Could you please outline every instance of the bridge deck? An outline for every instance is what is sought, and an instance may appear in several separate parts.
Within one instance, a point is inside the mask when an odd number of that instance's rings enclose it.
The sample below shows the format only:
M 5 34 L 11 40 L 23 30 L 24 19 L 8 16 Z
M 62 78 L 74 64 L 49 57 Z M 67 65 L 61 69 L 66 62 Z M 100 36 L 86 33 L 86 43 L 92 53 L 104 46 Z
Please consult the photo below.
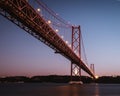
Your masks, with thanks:
M 80 67 L 90 75 L 93 77 L 95 77 L 94 74 L 84 63 L 72 50 L 62 39 L 49 25 L 34 9 L 30 6 L 26 0 L 0 0 L 0 14 L 2 15 L 17 25 L 21 28 L 25 30 L 27 32 L 32 35 L 36 38 L 43 42 L 47 45 L 53 49 L 57 52 L 58 52 L 62 55 L 67 58 L 72 62 L 76 64 Z

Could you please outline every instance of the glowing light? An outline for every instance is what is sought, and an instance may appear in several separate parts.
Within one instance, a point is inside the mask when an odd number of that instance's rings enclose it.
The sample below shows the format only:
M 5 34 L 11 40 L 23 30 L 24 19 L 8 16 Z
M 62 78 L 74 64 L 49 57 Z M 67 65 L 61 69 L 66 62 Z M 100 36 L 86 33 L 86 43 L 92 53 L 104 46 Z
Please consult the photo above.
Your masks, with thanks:
M 42 10 L 39 8 L 36 10 L 39 12 Z
M 98 79 L 100 77 L 96 75 L 95 78 Z
M 58 32 L 60 30 L 57 29 L 54 31 Z
M 51 22 L 52 21 L 48 20 L 48 24 L 51 24 Z
M 78 71 L 79 70 L 75 69 L 75 75 L 77 75 Z
M 66 42 L 67 45 L 68 43 L 68 41 L 64 41 Z

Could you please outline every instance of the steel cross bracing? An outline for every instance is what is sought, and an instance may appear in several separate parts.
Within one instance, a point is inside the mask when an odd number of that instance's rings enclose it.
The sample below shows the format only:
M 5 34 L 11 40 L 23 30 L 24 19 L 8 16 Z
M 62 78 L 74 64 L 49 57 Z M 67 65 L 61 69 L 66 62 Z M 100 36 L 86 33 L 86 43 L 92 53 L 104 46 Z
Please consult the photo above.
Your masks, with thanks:
M 81 33 L 80 26 L 72 26 L 72 42 L 71 46 L 72 44 L 72 49 L 77 55 L 81 60 L 81 39 L 80 41 L 81 37 Z M 78 66 L 72 62 L 71 63 L 71 81 L 74 81 L 72 79 L 73 75 L 78 76 L 79 76 L 79 79 L 82 79 L 80 78 L 81 76 L 81 67 Z
M 53 49 L 57 52 L 61 52 L 59 53 L 64 56 L 70 60 L 72 62 L 80 67 L 90 75 L 95 78 L 95 76 L 91 69 L 85 64 L 81 60 L 73 51 L 61 38 L 58 34 L 55 33 L 55 32 L 43 18 L 30 6 L 26 0 L 0 0 L 0 14 L 17 25 L 21 28 L 23 29 L 30 34 L 44 43 Z

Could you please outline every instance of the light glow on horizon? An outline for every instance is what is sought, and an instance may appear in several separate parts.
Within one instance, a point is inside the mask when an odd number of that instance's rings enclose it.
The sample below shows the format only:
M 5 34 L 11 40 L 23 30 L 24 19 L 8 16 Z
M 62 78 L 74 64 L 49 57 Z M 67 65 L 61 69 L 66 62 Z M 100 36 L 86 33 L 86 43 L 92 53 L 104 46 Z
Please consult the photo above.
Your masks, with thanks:
M 100 77 L 97 75 L 94 77 L 97 79 Z

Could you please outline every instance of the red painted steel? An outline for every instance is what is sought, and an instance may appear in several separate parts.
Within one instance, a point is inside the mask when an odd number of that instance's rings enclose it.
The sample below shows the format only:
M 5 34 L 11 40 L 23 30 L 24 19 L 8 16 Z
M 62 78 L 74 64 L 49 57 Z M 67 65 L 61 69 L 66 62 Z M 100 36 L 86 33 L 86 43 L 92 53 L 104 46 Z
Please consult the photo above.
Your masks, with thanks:
M 79 66 L 80 67 L 90 75 L 93 77 L 95 77 L 94 73 L 90 70 L 88 66 L 85 65 L 82 61 L 79 56 L 76 55 L 73 51 L 60 37 L 60 36 L 55 33 L 55 32 L 37 12 L 30 6 L 26 0 L 0 0 L 0 14 L 7 18 L 7 19 L 11 21 L 30 34 L 44 43 L 53 49 L 57 52 L 61 52 L 59 53 L 64 56 L 70 60 L 73 63 Z
M 71 43 L 72 47 L 73 52 L 75 52 L 80 59 L 81 61 L 81 33 L 80 26 L 72 26 L 72 43 L 71 41 L 72 45 Z M 81 67 L 77 65 L 72 62 L 71 63 L 71 82 L 72 80 L 73 75 L 74 76 L 78 76 L 81 77 Z
M 90 68 L 93 72 L 94 73 L 95 73 L 94 64 L 92 64 L 91 63 Z

